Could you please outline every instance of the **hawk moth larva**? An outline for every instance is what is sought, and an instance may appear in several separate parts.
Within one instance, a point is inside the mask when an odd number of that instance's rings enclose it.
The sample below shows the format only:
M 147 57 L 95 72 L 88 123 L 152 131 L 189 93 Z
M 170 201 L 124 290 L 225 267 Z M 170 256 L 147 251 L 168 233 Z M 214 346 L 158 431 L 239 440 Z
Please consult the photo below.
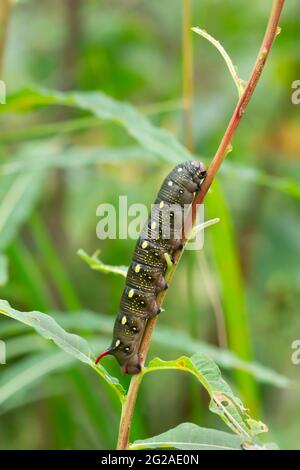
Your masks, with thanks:
M 160 312 L 156 301 L 158 293 L 168 287 L 164 277 L 167 269 L 166 253 L 172 259 L 176 251 L 183 248 L 181 237 L 175 230 L 175 215 L 183 217 L 183 210 L 186 205 L 190 206 L 206 175 L 204 165 L 197 161 L 187 161 L 176 166 L 165 179 L 160 189 L 148 219 L 137 242 L 131 263 L 129 267 L 117 317 L 115 321 L 113 332 L 113 339 L 110 347 L 97 357 L 96 364 L 106 355 L 114 355 L 119 362 L 123 374 L 138 374 L 141 369 L 139 350 L 147 321 Z M 163 227 L 170 227 L 166 238 L 163 232 Z

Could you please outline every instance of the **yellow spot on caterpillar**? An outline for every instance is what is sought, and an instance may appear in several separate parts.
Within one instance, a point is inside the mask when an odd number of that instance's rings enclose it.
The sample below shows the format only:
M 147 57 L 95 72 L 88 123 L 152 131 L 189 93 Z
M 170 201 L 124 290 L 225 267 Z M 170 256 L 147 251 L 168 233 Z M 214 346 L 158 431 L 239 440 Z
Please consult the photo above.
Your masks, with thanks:
M 159 205 L 159 209 L 160 207 L 162 209 L 164 206 L 164 201 L 161 201 Z
M 152 222 L 151 226 L 152 227 L 150 228 L 154 230 L 156 227 L 156 222 Z
M 138 263 L 135 267 L 135 269 L 134 269 L 136 273 L 139 273 L 140 271 L 141 267 Z
M 173 186 L 173 182 L 171 181 L 169 181 L 168 184 L 169 187 Z
M 143 249 L 147 248 L 148 244 L 148 242 L 146 241 L 144 241 L 141 246 Z
M 180 172 L 184 171 L 183 170 L 182 167 L 179 167 L 177 171 Z
M 131 298 L 132 298 L 134 294 L 134 290 L 132 289 L 130 289 L 128 293 L 128 297 Z
M 127 319 L 125 315 L 123 316 L 121 321 L 122 325 L 125 325 L 127 323 Z
M 120 344 L 120 340 L 118 339 L 115 344 L 116 349 Z

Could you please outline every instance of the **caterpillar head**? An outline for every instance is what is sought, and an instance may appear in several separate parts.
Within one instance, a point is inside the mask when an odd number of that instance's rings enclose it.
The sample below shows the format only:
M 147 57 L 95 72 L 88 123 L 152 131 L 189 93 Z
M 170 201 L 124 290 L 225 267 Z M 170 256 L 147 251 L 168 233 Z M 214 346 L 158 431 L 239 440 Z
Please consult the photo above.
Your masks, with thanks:
M 205 166 L 202 162 L 196 160 L 194 161 L 188 162 L 190 168 L 189 168 L 191 172 L 195 177 L 201 179 L 199 180 L 203 180 L 204 179 L 206 175 L 206 171 Z
M 121 367 L 121 371 L 123 375 L 127 374 L 132 375 L 138 374 L 141 370 L 141 361 L 140 357 L 138 353 L 138 349 L 133 343 L 123 344 L 118 340 L 111 347 L 99 355 L 94 363 L 98 364 L 101 359 L 107 355 L 111 355 L 115 356 Z
M 121 371 L 123 375 L 130 374 L 128 375 L 133 375 L 138 374 L 141 370 L 142 369 L 140 357 L 138 353 L 133 353 L 130 357 L 126 357 L 126 358 L 125 362 L 121 366 Z

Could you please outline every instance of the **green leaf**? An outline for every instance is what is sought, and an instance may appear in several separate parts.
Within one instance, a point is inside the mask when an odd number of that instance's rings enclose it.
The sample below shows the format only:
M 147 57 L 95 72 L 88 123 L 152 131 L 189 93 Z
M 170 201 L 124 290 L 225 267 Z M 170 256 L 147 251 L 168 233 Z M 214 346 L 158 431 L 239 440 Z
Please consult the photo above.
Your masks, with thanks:
M 185 332 L 170 328 L 160 324 L 155 330 L 153 340 L 156 345 L 165 348 L 183 352 L 191 355 L 199 351 L 210 356 L 221 367 L 227 369 L 238 369 L 249 373 L 258 381 L 282 388 L 287 388 L 296 390 L 300 390 L 300 383 L 292 380 L 268 367 L 256 362 L 248 362 L 241 359 L 229 350 L 222 349 L 203 341 L 197 340 Z M 65 329 L 74 329 L 80 331 L 98 332 L 107 337 L 107 343 L 112 333 L 114 319 L 104 314 L 84 310 L 84 311 L 73 312 L 77 314 L 72 315 L 61 312 L 51 312 L 51 316 L 58 321 Z M 0 325 L 0 331 L 2 336 L 8 336 L 23 331 L 22 324 L 13 324 L 3 321 Z
M 0 144 L 4 144 L 15 143 L 23 141 L 28 141 L 37 139 L 50 138 L 54 136 L 57 137 L 61 135 L 65 135 L 69 133 L 82 131 L 83 130 L 101 127 L 102 123 L 99 119 L 93 116 L 85 116 L 72 119 L 47 123 L 38 124 L 31 127 L 27 127 L 20 129 L 7 130 L 0 133 Z
M 31 334 L 22 334 L 11 338 L 5 339 L 7 363 L 16 358 L 22 356 L 37 352 L 45 351 L 49 347 L 48 343 L 44 341 L 42 337 L 34 333 Z
M 53 243 L 52 239 L 42 218 L 37 213 L 32 216 L 30 222 L 30 226 L 37 251 L 41 254 L 42 264 L 45 266 L 45 270 L 49 272 L 52 282 L 60 296 L 66 309 L 71 311 L 81 309 L 80 301 L 70 279 L 64 264 Z
M 64 148 L 55 141 L 50 140 L 42 144 L 29 144 L 22 146 L 17 155 L 9 161 L 0 165 L 0 175 L 9 175 L 21 173 L 25 171 L 36 172 L 42 170 L 58 168 L 79 168 L 90 165 L 97 164 L 118 164 L 133 161 L 139 162 L 144 161 L 157 161 L 157 155 L 141 146 L 113 147 L 106 148 L 100 147 L 72 147 Z M 263 186 L 294 198 L 300 199 L 300 187 L 297 182 L 291 179 L 268 174 L 251 166 L 242 165 L 230 160 L 224 162 L 220 170 L 220 174 L 238 181 L 243 181 Z M 210 159 L 200 156 L 198 158 L 208 165 Z M 163 154 L 158 158 L 169 163 L 169 157 L 165 158 Z
M 262 383 L 265 383 L 282 388 L 300 389 L 300 383 L 292 380 L 268 367 L 254 361 L 246 361 L 241 359 L 234 353 L 226 349 L 219 348 L 213 345 L 203 341 L 197 340 L 185 332 L 177 330 L 161 325 L 154 332 L 153 341 L 159 345 L 189 354 L 193 354 L 200 351 L 205 354 L 208 354 L 220 367 L 228 369 L 235 369 L 249 373 L 257 380 Z
M 265 444 L 261 444 L 263 445 L 257 444 L 249 445 L 245 444 L 244 447 L 245 450 L 280 450 L 277 444 L 275 443 L 267 443 Z
M 0 413 L 4 412 L 8 409 L 12 409 L 15 405 L 20 407 L 30 401 L 30 397 L 40 391 L 36 386 L 48 375 L 62 370 L 65 371 L 73 367 L 75 361 L 75 357 L 56 350 L 42 339 L 43 338 L 35 334 L 24 334 L 5 341 L 6 345 L 7 366 L 2 367 L 0 378 L 0 400 L 1 408 Z M 97 347 L 105 347 L 105 341 L 98 338 L 97 343 Z M 21 359 L 11 364 L 9 363 L 13 360 L 27 353 L 27 357 Z M 30 395 L 27 393 L 30 389 Z M 5 408 L 2 407 L 5 402 Z M 50 382 L 53 383 L 53 378 Z
M 0 254 L 0 287 L 5 285 L 7 283 L 8 277 L 8 261 L 6 256 L 2 254 Z
M 24 395 L 27 389 L 39 382 L 42 378 L 50 373 L 58 370 L 62 370 L 69 366 L 72 362 L 72 358 L 59 351 L 49 351 L 30 356 L 8 367 L 3 365 L 4 370 L 1 369 L 0 380 L 0 406 L 9 399 L 20 393 Z
M 81 259 L 85 261 L 93 270 L 105 273 L 112 273 L 116 274 L 121 275 L 126 278 L 128 268 L 125 266 L 117 266 L 107 265 L 102 262 L 98 257 L 100 253 L 100 251 L 98 251 L 91 256 L 88 255 L 83 249 L 79 249 L 77 253 Z
M 39 173 L 25 173 L 13 178 L 0 178 L 0 196 L 1 200 L 0 207 L 0 249 L 3 250 L 13 238 L 22 223 L 26 220 L 36 201 L 42 186 L 42 175 Z
M 169 350 L 179 351 L 191 355 L 199 351 L 210 356 L 218 365 L 225 369 L 236 369 L 247 372 L 260 382 L 278 387 L 296 390 L 300 390 L 300 383 L 296 382 L 266 366 L 256 362 L 249 362 L 242 360 L 229 350 L 222 349 L 203 341 L 197 340 L 185 332 L 170 328 L 163 325 L 159 325 L 154 332 L 153 341 L 157 346 L 163 347 Z M 101 338 L 97 337 L 95 346 L 99 347 L 99 342 L 109 342 L 112 332 L 114 320 L 110 316 L 85 310 L 73 312 L 74 314 L 66 314 L 62 312 L 51 312 L 51 317 L 58 321 L 65 329 L 71 329 L 77 331 L 98 332 L 102 334 Z M 2 321 L 0 324 L 0 334 L 5 337 L 24 332 L 24 325 L 7 321 Z M 92 348 L 94 343 L 90 341 Z
M 230 177 L 231 178 L 236 181 L 245 181 L 249 183 L 257 184 L 282 193 L 294 198 L 299 199 L 300 197 L 300 185 L 295 181 L 289 178 L 280 177 L 278 176 L 270 175 L 256 168 L 245 165 L 239 164 L 235 162 L 227 160 L 222 165 L 220 169 L 220 173 Z
M 47 400 L 54 396 L 62 395 L 66 395 L 69 391 L 67 387 L 63 376 L 59 385 L 51 378 L 49 383 L 47 384 L 47 388 L 35 386 L 30 391 L 30 393 L 26 393 L 26 388 L 20 389 L 17 393 L 10 396 L 9 399 L 1 403 L 0 412 L 0 416 L 17 409 L 30 405 L 39 401 Z M 40 380 L 42 380 L 44 376 L 40 376 Z M 23 366 L 23 373 L 24 371 L 24 364 L 22 360 Z M 62 353 L 60 354 L 65 356 L 63 357 L 68 357 Z M 64 370 L 63 366 L 60 370 Z M 38 378 L 36 382 L 40 382 Z
M 229 349 L 233 351 L 237 356 L 246 361 L 252 361 L 251 339 L 250 335 L 244 284 L 241 269 L 238 250 L 232 218 L 223 193 L 218 181 L 214 181 L 211 191 L 205 201 L 207 213 L 209 218 L 217 214 L 220 218 L 222 222 L 209 232 L 212 242 L 212 256 L 219 282 L 220 293 L 222 300 L 228 340 Z M 235 374 L 240 393 L 254 413 L 259 414 L 259 402 L 257 385 L 251 376 L 243 372 L 237 371 Z
M 191 373 L 198 379 L 205 388 L 211 397 L 210 410 L 214 413 L 218 414 L 231 430 L 241 438 L 243 442 L 249 444 L 256 443 L 255 439 L 256 435 L 268 430 L 265 424 L 251 418 L 239 398 L 235 396 L 229 386 L 222 377 L 219 369 L 212 359 L 204 354 L 198 353 L 190 358 L 183 356 L 176 360 L 172 361 L 164 361 L 158 358 L 152 360 L 142 373 L 146 374 L 153 371 L 171 369 L 179 370 Z
M 19 281 L 25 291 L 25 294 L 28 300 L 35 299 L 35 307 L 39 310 L 47 310 L 54 307 L 53 297 L 50 294 L 47 283 L 41 272 L 41 268 L 37 256 L 35 256 L 22 239 L 21 237 L 17 237 L 10 245 L 7 250 L 10 260 Z
M 121 401 L 123 400 L 124 390 L 117 379 L 109 375 L 101 365 L 96 366 L 93 359 L 93 354 L 86 340 L 76 335 L 68 333 L 50 316 L 37 311 L 29 312 L 21 312 L 14 309 L 4 300 L 0 300 L 0 313 L 8 317 L 13 318 L 33 328 L 42 336 L 53 341 L 58 346 L 66 352 L 82 362 L 87 364 L 99 373 L 99 374 L 115 391 Z
M 184 161 L 190 159 L 191 155 L 175 138 L 172 134 L 165 130 L 155 127 L 143 114 L 139 112 L 131 105 L 125 102 L 120 102 L 101 92 L 82 92 L 64 93 L 50 90 L 40 89 L 24 89 L 15 94 L 8 97 L 5 108 L 6 111 L 26 111 L 38 107 L 48 105 L 57 105 L 72 106 L 90 112 L 100 119 L 106 121 L 114 122 L 124 127 L 128 133 L 144 148 L 155 154 L 163 160 L 167 160 L 173 163 Z
M 266 443 L 264 447 L 266 448 L 264 449 L 271 450 L 280 450 L 280 449 L 277 443 L 271 442 L 270 443 Z
M 8 162 L 0 165 L 0 175 L 6 175 L 17 174 L 26 171 L 34 172 L 42 170 L 57 168 L 79 168 L 85 166 L 96 164 L 119 164 L 120 162 L 137 161 L 154 161 L 158 158 L 152 153 L 139 146 L 117 147 L 106 148 L 98 147 L 70 147 L 66 149 L 52 141 L 42 144 L 37 144 L 22 146 L 18 152 L 19 154 Z
M 38 312 L 21 312 L 14 309 L 4 300 L 0 300 L 0 313 L 23 323 L 34 328 L 40 335 L 47 339 L 50 339 L 62 349 L 68 353 L 74 356 L 81 361 L 89 364 L 93 361 L 91 359 L 92 353 L 87 342 L 81 337 L 66 332 L 48 315 Z
M 191 423 L 182 423 L 176 427 L 156 436 L 143 440 L 138 440 L 129 446 L 130 450 L 151 449 L 160 448 L 167 449 L 173 448 L 183 450 L 242 450 L 241 446 L 242 442 L 240 438 L 236 435 L 221 431 L 212 429 L 203 428 Z

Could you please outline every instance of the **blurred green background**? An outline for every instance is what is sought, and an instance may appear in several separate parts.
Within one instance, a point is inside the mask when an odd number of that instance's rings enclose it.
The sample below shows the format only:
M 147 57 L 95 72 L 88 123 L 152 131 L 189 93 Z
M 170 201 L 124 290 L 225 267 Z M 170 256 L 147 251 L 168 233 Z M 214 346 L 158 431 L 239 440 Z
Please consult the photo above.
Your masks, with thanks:
M 124 283 L 123 278 L 94 272 L 76 255 L 79 247 L 91 254 L 100 248 L 102 260 L 108 264 L 129 265 L 135 240 L 99 240 L 96 236 L 96 207 L 103 202 L 117 204 L 119 195 L 127 195 L 129 202 L 152 203 L 163 177 L 173 166 L 146 151 L 120 158 L 118 151 L 136 144 L 117 123 L 102 122 L 89 113 L 75 108 L 56 106 L 31 107 L 25 91 L 13 110 L 9 108 L 10 98 L 21 88 L 45 87 L 58 90 L 102 91 L 119 100 L 130 102 L 157 126 L 167 129 L 183 143 L 182 76 L 182 2 L 178 0 L 23 0 L 15 3 L 8 30 L 3 78 L 7 85 L 8 105 L 0 105 L 0 283 L 1 297 L 21 311 L 39 310 L 69 319 L 67 330 L 76 332 L 98 344 L 95 354 L 110 342 L 110 331 Z M 192 339 L 230 350 L 247 361 L 259 363 L 295 381 L 300 380 L 300 366 L 291 364 L 292 342 L 300 337 L 300 278 L 299 209 L 300 187 L 300 107 L 291 103 L 292 82 L 300 78 L 298 1 L 288 0 L 280 24 L 282 31 L 275 43 L 264 73 L 234 140 L 233 150 L 206 200 L 206 219 L 219 217 L 221 222 L 205 231 L 205 247 L 201 253 L 186 252 L 178 269 L 156 329 L 165 333 L 153 341 L 148 357 L 175 358 L 181 353 L 189 353 L 184 345 L 169 344 L 174 331 L 183 332 Z M 0 318 L 0 337 L 7 343 L 7 365 L 0 365 L 0 449 L 114 448 L 116 441 L 120 408 L 107 386 L 79 363 L 58 361 L 48 368 L 55 347 L 14 321 Z M 223 424 L 209 412 L 207 396 L 191 378 L 174 372 L 162 372 L 148 376 L 140 390 L 131 438 L 145 438 L 164 431 L 184 421 L 192 421 L 202 426 L 224 429 Z M 208 164 L 216 149 L 236 101 L 236 90 L 220 55 L 206 40 L 193 33 L 195 90 L 193 121 L 196 153 Z M 193 0 L 193 25 L 205 29 L 220 41 L 231 56 L 240 76 L 247 79 L 259 49 L 271 5 L 271 1 L 212 0 Z M 220 363 L 223 374 L 255 416 L 265 421 L 271 430 L 267 438 L 285 449 L 299 448 L 300 416 L 299 393 L 270 379 L 269 383 Z M 85 310 L 108 320 L 107 332 L 85 325 Z M 90 150 L 99 151 L 110 148 L 102 162 L 90 164 L 83 156 Z M 119 367 L 112 357 L 102 362 L 113 375 L 119 376 Z M 120 378 L 126 386 L 129 378 Z

